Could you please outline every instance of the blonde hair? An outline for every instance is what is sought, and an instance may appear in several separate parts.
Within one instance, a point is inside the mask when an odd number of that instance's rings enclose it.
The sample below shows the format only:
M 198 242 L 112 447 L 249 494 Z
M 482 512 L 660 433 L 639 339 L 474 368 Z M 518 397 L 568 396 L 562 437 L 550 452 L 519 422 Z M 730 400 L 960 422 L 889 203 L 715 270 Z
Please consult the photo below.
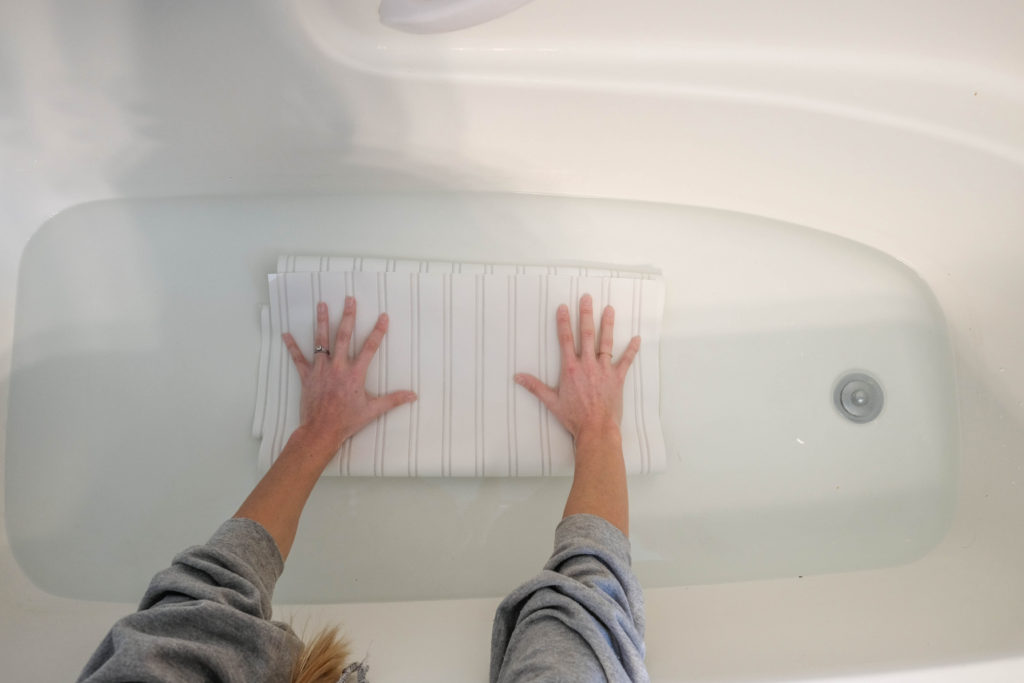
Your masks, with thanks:
M 349 643 L 339 635 L 339 630 L 337 626 L 323 628 L 314 638 L 305 640 L 303 648 L 294 664 L 291 679 L 291 683 L 336 683 L 341 676 L 350 654 Z

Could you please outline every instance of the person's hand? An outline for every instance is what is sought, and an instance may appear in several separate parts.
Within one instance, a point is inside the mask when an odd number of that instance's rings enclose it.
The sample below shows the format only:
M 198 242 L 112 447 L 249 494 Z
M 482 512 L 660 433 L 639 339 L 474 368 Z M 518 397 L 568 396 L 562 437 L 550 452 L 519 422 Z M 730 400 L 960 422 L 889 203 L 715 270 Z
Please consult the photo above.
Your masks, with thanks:
M 552 389 L 534 376 L 522 373 L 515 376 L 515 380 L 536 396 L 573 436 L 577 441 L 582 433 L 592 431 L 600 433 L 611 427 L 618 429 L 621 421 L 623 384 L 629 368 L 640 348 L 640 336 L 633 337 L 618 362 L 612 363 L 614 310 L 610 305 L 605 308 L 601 319 L 600 340 L 596 338 L 592 297 L 586 293 L 579 301 L 580 355 L 576 354 L 568 307 L 563 304 L 557 310 L 556 317 L 558 337 L 561 350 L 561 369 L 558 386 Z
M 365 386 L 367 369 L 388 328 L 388 316 L 382 313 L 355 359 L 349 359 L 348 351 L 355 324 L 356 303 L 353 297 L 347 297 L 333 348 L 330 352 L 314 352 L 312 362 L 306 359 L 291 334 L 285 332 L 282 336 L 298 371 L 302 385 L 300 411 L 301 429 L 306 430 L 311 439 L 333 457 L 344 441 L 379 416 L 398 406 L 416 400 L 416 394 L 410 391 L 398 391 L 381 396 L 373 396 L 367 392 Z M 320 302 L 317 307 L 317 319 L 314 344 L 326 350 L 330 348 L 328 314 L 327 304 Z

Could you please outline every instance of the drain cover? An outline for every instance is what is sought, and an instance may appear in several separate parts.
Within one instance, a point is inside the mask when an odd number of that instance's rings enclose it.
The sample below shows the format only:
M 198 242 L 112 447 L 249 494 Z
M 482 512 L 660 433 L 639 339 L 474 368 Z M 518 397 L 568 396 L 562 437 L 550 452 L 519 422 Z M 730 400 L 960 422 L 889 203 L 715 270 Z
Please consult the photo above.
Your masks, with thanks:
M 872 421 L 881 413 L 884 403 L 884 397 L 882 389 L 878 382 L 869 375 L 861 372 L 854 372 L 842 376 L 836 383 L 833 394 L 834 404 L 842 416 L 856 423 L 866 423 Z

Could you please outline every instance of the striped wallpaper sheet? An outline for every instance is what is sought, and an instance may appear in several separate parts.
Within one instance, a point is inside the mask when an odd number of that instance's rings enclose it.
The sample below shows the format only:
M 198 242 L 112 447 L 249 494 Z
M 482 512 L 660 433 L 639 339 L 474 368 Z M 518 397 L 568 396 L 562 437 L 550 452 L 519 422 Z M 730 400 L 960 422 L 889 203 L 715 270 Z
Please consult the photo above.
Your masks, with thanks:
M 664 297 L 663 281 L 656 274 L 573 267 L 507 266 L 335 257 L 281 257 L 278 272 L 269 276 L 270 305 L 262 313 L 263 340 L 253 432 L 261 438 L 260 469 L 267 470 L 299 422 L 300 379 L 279 336 L 289 331 L 309 358 L 312 354 L 316 302 L 323 300 L 329 305 L 332 339 L 346 295 L 357 299 L 357 321 L 350 354 L 360 347 L 381 312 L 389 313 L 389 331 L 367 374 L 367 389 L 375 394 L 411 388 L 420 398 L 382 416 L 347 441 L 325 470 L 325 476 L 482 477 L 562 476 L 573 473 L 572 438 L 534 396 L 513 382 L 515 372 L 530 372 L 551 385 L 557 384 L 560 362 L 554 315 L 559 303 L 569 303 L 575 332 L 578 299 L 584 292 L 593 295 L 597 316 L 607 303 L 616 308 L 615 360 L 633 335 L 642 335 L 642 346 L 625 383 L 622 429 L 624 454 L 628 473 L 657 472 L 665 468 L 665 448 L 659 418 L 658 340 Z

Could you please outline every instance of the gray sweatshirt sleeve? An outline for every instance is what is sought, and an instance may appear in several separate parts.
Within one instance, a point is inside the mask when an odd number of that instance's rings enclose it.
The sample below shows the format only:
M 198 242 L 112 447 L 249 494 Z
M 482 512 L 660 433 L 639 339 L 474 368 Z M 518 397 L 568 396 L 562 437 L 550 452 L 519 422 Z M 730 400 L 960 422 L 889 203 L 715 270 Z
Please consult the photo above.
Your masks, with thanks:
M 644 662 L 644 615 L 642 591 L 632 571 L 628 539 L 615 527 L 600 517 L 579 513 L 563 519 L 556 529 L 554 551 L 541 573 L 514 590 L 498 607 L 493 626 L 490 674 L 491 682 L 547 680 L 552 681 L 649 681 Z
M 98 682 L 150 680 L 199 681 L 289 681 L 292 665 L 301 648 L 301 641 L 286 624 L 270 621 L 272 591 L 283 569 L 283 560 L 273 539 L 259 523 L 244 519 L 230 519 L 221 526 L 206 545 L 189 548 L 175 557 L 171 566 L 154 576 L 137 612 L 118 620 L 80 674 L 79 681 Z

